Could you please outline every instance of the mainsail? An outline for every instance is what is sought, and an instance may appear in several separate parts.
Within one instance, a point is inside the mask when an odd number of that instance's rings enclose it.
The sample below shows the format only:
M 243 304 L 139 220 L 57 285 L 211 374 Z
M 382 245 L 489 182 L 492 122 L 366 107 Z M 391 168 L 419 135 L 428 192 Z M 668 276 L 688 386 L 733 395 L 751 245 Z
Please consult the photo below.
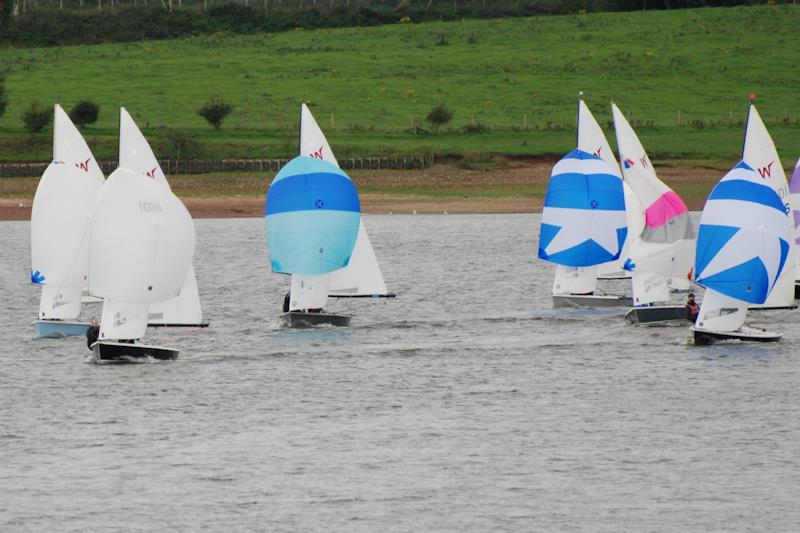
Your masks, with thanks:
M 127 110 L 123 107 L 120 112 L 119 166 L 130 169 L 147 177 L 171 190 L 165 175 L 147 140 L 141 132 Z M 195 272 L 192 265 L 187 274 L 179 295 L 168 300 L 151 304 L 149 311 L 149 324 L 154 325 L 201 325 L 203 321 L 202 310 Z
M 80 313 L 82 291 L 86 287 L 89 256 L 89 216 L 104 182 L 103 174 L 81 134 L 60 106 L 55 104 L 54 120 L 53 160 L 44 173 L 37 188 L 33 202 L 31 218 L 31 282 L 42 286 L 39 314 L 39 319 L 76 319 Z
M 690 278 L 694 257 L 695 235 L 688 209 L 682 199 L 658 178 L 646 152 L 636 134 L 617 106 L 612 103 L 612 110 L 623 177 L 645 210 L 644 222 L 640 232 L 629 236 L 630 245 L 624 268 L 632 272 L 634 305 L 641 305 L 668 300 L 669 288 L 675 284 L 673 280 Z
M 789 216 L 791 210 L 790 203 L 790 192 L 784 170 L 772 139 L 755 107 L 750 104 L 742 153 L 742 159 L 758 176 L 761 182 L 772 188 L 778 195 L 784 207 L 785 222 L 791 233 L 794 233 L 793 217 Z M 784 307 L 793 307 L 795 303 L 794 293 L 795 267 L 797 253 L 793 238 L 790 242 L 789 255 L 789 260 L 781 275 L 763 306 L 767 308 Z
M 798 159 L 791 176 L 789 185 L 790 189 L 790 203 L 793 214 L 794 234 L 794 238 L 795 246 L 800 246 L 800 159 Z M 800 281 L 800 253 L 795 253 L 795 279 Z

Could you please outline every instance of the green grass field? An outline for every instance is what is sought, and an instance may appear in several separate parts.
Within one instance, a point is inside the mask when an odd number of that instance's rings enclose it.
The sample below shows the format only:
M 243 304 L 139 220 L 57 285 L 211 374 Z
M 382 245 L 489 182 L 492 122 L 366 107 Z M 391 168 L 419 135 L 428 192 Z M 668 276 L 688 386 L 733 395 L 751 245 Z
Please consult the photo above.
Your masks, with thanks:
M 613 98 L 630 117 L 653 159 L 705 159 L 734 162 L 739 155 L 748 94 L 758 93 L 757 103 L 787 166 L 800 154 L 800 66 L 796 30 L 800 25 L 800 5 L 595 14 L 521 19 L 414 24 L 242 36 L 212 35 L 181 40 L 86 46 L 0 50 L 10 106 L 0 121 L 0 160 L 48 160 L 51 148 L 50 131 L 30 138 L 24 131 L 20 115 L 33 99 L 48 105 L 58 102 L 68 108 L 80 99 L 91 98 L 101 106 L 101 120 L 84 131 L 98 158 L 116 157 L 116 106 L 125 105 L 142 127 L 161 157 L 172 150 L 164 139 L 165 127 L 186 130 L 197 136 L 205 157 L 288 157 L 296 151 L 298 103 L 308 102 L 338 155 L 441 154 L 474 154 L 535 155 L 563 153 L 573 147 L 575 99 L 580 89 L 602 124 L 610 120 L 609 100 Z M 416 135 L 407 131 L 415 119 L 420 124 L 430 109 L 441 102 L 455 111 L 454 120 L 438 133 Z M 195 111 L 211 96 L 221 97 L 236 107 L 220 131 L 213 131 Z M 489 129 L 481 133 L 462 133 L 464 125 L 482 123 Z M 612 127 L 606 130 L 613 145 Z

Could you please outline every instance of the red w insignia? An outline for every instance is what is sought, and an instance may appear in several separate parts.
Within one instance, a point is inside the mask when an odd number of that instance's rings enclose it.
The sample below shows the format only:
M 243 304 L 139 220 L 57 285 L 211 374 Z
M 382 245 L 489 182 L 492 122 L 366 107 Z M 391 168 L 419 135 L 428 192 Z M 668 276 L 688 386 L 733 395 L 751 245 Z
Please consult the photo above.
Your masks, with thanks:
M 643 167 L 647 168 L 648 164 L 646 155 L 643 155 L 640 159 L 640 161 Z
M 152 179 L 155 179 L 155 173 L 158 167 L 154 167 L 154 168 L 149 171 L 148 171 L 144 174 L 147 174 L 145 175 Z
M 81 169 L 86 172 L 88 172 L 89 163 L 91 159 L 92 158 L 90 158 L 86 160 L 75 164 L 76 167 Z
M 594 155 L 598 157 L 602 158 L 600 154 L 601 154 L 602 147 L 600 147 L 594 152 L 593 156 Z
M 763 178 L 767 177 L 771 177 L 771 166 L 773 165 L 774 161 L 769 163 L 766 167 L 759 168 L 758 171 L 761 177 Z
M 310 157 L 321 159 L 323 159 L 322 150 L 323 152 L 323 146 L 320 146 L 319 150 L 310 154 Z

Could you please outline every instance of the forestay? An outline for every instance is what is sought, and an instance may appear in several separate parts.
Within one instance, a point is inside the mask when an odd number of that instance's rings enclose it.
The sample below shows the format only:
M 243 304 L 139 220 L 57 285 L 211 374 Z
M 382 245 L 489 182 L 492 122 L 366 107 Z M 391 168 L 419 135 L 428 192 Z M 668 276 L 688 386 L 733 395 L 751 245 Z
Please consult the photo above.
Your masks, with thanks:
M 101 322 L 100 339 L 142 338 L 147 328 L 147 306 L 177 296 L 185 280 L 191 264 L 195 243 L 194 225 L 188 212 L 180 200 L 166 187 L 153 178 L 126 168 L 118 168 L 109 177 L 99 195 L 96 207 L 92 215 L 89 272 L 89 294 L 104 298 L 104 316 L 112 322 Z M 126 320 L 116 319 L 117 313 L 121 313 Z
M 31 282 L 43 286 L 39 312 L 39 319 L 76 319 L 80 313 L 82 291 L 86 287 L 89 255 L 89 215 L 95 203 L 96 198 L 103 185 L 104 177 L 87 144 L 60 105 L 55 105 L 54 122 L 53 160 L 45 171 L 38 185 L 33 202 L 31 217 Z
M 554 166 L 547 189 L 540 231 L 538 258 L 568 267 L 586 267 L 618 259 L 627 231 L 622 180 L 617 167 L 595 155 L 576 149 L 569 153 Z
M 612 103 L 612 110 L 623 177 L 630 186 L 644 210 L 644 221 L 640 232 L 629 236 L 630 247 L 623 268 L 633 272 L 634 303 L 640 305 L 668 299 L 668 287 L 674 284 L 673 279 L 686 279 L 690 277 L 694 259 L 695 234 L 687 207 L 681 198 L 658 178 L 646 152 L 635 132 L 617 106 Z

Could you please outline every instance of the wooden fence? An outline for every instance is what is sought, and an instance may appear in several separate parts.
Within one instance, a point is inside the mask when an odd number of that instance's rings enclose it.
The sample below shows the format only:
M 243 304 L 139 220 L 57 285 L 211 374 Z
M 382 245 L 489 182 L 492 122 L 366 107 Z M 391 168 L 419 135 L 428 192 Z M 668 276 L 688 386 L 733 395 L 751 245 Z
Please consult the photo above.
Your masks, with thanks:
M 214 160 L 193 159 L 189 160 L 160 160 L 161 169 L 168 175 L 177 174 L 197 174 L 231 172 L 276 172 L 290 160 L 286 159 L 230 159 Z M 344 169 L 417 169 L 428 168 L 433 165 L 433 156 L 410 156 L 398 157 L 370 157 L 342 158 L 338 160 L 340 166 Z M 0 177 L 30 177 L 41 176 L 50 162 L 0 162 Z M 98 162 L 105 175 L 110 174 L 117 166 L 117 161 L 103 160 Z

